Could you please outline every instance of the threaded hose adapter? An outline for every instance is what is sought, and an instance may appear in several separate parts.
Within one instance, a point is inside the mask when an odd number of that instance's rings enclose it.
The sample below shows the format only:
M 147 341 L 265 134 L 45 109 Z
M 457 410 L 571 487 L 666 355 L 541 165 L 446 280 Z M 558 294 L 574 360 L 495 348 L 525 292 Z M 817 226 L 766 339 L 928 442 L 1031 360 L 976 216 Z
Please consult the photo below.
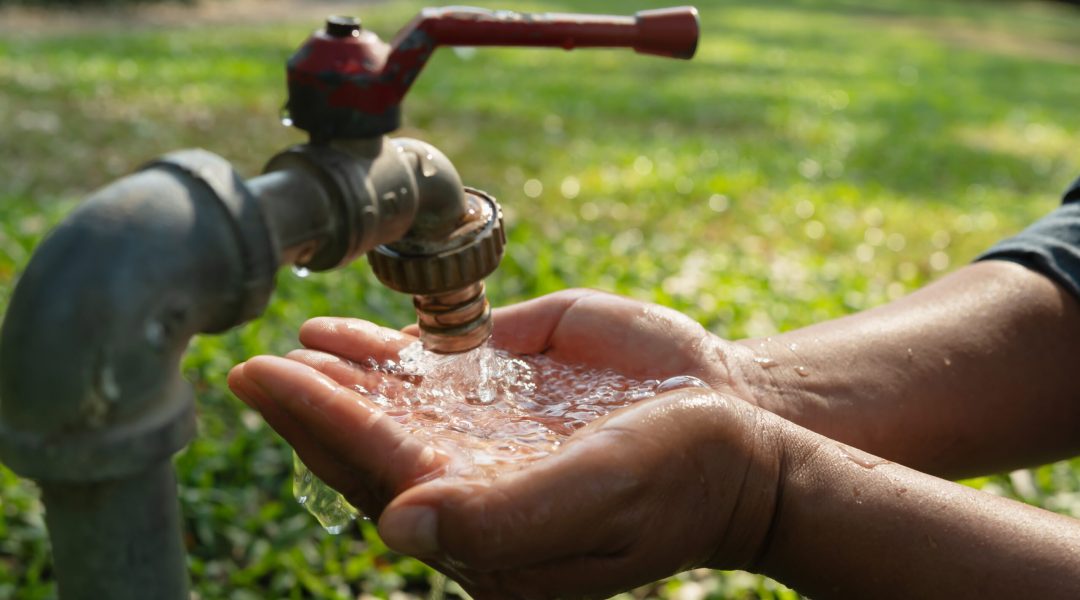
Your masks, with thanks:
M 382 283 L 393 290 L 413 295 L 423 342 L 428 350 L 445 353 L 463 352 L 478 346 L 490 336 L 490 309 L 484 292 L 483 279 L 495 271 L 501 260 L 506 242 L 500 209 L 495 199 L 482 191 L 466 188 L 467 213 L 461 224 L 444 240 L 417 239 L 408 235 L 393 244 L 380 245 L 368 253 L 368 259 L 375 274 Z

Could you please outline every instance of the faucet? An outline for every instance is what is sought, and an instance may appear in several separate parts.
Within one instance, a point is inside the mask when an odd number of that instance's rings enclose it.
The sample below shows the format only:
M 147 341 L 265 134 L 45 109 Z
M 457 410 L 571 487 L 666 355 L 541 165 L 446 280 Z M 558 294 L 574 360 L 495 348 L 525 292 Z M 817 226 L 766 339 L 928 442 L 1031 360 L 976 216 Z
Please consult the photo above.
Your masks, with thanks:
M 413 297 L 424 346 L 443 353 L 466 351 L 487 340 L 492 325 L 483 280 L 498 267 L 506 243 L 499 204 L 488 193 L 465 187 L 448 157 L 420 140 L 386 137 L 400 126 L 402 99 L 433 52 L 440 45 L 586 47 L 631 47 L 638 52 L 687 59 L 695 53 L 699 31 L 696 10 L 690 7 L 644 11 L 632 17 L 519 13 L 458 7 L 424 10 L 387 45 L 353 18 L 332 17 L 288 60 L 287 122 L 307 132 L 311 140 L 272 156 L 262 174 L 245 182 L 225 159 L 201 149 L 169 153 L 91 195 L 42 241 L 15 287 L 0 333 L 0 459 L 16 473 L 35 480 L 41 488 L 59 589 L 64 598 L 189 598 L 172 456 L 195 435 L 194 394 L 179 372 L 180 360 L 194 334 L 223 332 L 257 317 L 270 301 L 277 269 L 288 264 L 319 272 L 342 266 L 365 254 L 381 283 Z

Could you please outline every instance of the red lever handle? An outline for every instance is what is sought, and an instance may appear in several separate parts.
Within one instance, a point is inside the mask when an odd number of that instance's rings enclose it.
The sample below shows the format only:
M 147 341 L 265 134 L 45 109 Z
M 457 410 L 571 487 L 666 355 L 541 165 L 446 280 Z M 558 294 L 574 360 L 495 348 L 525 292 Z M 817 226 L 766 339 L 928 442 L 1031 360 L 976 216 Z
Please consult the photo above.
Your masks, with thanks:
M 391 132 L 400 125 L 400 103 L 437 46 L 505 46 L 577 48 L 584 47 L 629 47 L 640 53 L 685 59 L 694 56 L 700 34 L 696 8 L 685 7 L 643 11 L 632 17 L 567 14 L 529 14 L 462 7 L 425 9 L 399 33 L 389 47 L 370 32 L 362 30 L 358 21 L 333 16 L 324 30 L 315 33 L 288 62 L 290 100 L 288 106 L 293 123 L 311 133 L 314 140 L 367 137 Z
M 453 7 L 440 9 L 427 9 L 396 36 L 392 44 L 395 54 L 412 44 L 407 43 L 418 31 L 429 36 L 436 46 L 494 46 L 561 47 L 568 50 L 581 47 L 628 47 L 643 53 L 690 60 L 695 53 L 699 36 L 698 12 L 693 6 L 643 11 L 633 17 L 571 14 L 526 14 L 504 11 Z M 388 64 L 394 61 L 393 53 Z

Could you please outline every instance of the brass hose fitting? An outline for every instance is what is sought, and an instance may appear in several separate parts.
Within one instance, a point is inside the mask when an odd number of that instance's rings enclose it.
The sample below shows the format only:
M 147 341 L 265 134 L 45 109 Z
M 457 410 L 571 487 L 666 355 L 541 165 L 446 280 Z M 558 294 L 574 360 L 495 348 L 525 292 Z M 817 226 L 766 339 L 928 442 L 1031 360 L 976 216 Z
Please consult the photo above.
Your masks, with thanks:
M 395 243 L 378 246 L 367 255 L 375 275 L 385 286 L 400 292 L 413 294 L 424 348 L 441 353 L 455 353 L 470 350 L 480 345 L 489 337 L 491 330 L 490 307 L 486 298 L 483 280 L 498 267 L 506 243 L 501 211 L 494 198 L 479 190 L 465 188 L 467 211 L 457 228 L 444 240 L 433 241 L 413 238 L 408 235 Z
M 414 295 L 414 303 L 421 332 L 421 340 L 425 348 L 438 353 L 454 353 L 467 351 L 477 347 L 490 337 L 492 329 L 491 310 L 485 294 L 484 282 L 478 282 L 467 287 L 444 294 Z

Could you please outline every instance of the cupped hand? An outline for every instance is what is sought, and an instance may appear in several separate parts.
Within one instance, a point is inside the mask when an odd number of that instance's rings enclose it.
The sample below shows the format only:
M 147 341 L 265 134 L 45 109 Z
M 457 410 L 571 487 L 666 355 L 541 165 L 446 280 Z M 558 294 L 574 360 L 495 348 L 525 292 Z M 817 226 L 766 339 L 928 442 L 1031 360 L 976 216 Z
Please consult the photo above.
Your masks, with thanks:
M 369 389 L 382 374 L 358 368 L 358 361 L 391 359 L 415 337 L 353 319 L 314 319 L 301 328 L 301 342 L 309 349 L 291 353 L 289 359 L 259 356 L 233 369 L 229 385 L 288 441 L 314 473 L 379 522 L 380 533 L 391 547 L 429 562 L 455 577 L 475 598 L 601 597 L 696 566 L 741 567 L 753 563 L 764 545 L 779 487 L 783 449 L 782 428 L 769 425 L 777 418 L 738 398 L 740 385 L 725 361 L 726 345 L 677 312 L 597 292 L 571 290 L 496 311 L 495 344 L 517 354 L 544 353 L 556 360 L 615 370 L 633 378 L 663 379 L 675 375 L 694 375 L 720 390 L 684 389 L 647 399 L 596 421 L 575 433 L 551 456 L 488 481 L 441 478 L 450 458 L 411 435 L 351 387 L 359 384 Z

